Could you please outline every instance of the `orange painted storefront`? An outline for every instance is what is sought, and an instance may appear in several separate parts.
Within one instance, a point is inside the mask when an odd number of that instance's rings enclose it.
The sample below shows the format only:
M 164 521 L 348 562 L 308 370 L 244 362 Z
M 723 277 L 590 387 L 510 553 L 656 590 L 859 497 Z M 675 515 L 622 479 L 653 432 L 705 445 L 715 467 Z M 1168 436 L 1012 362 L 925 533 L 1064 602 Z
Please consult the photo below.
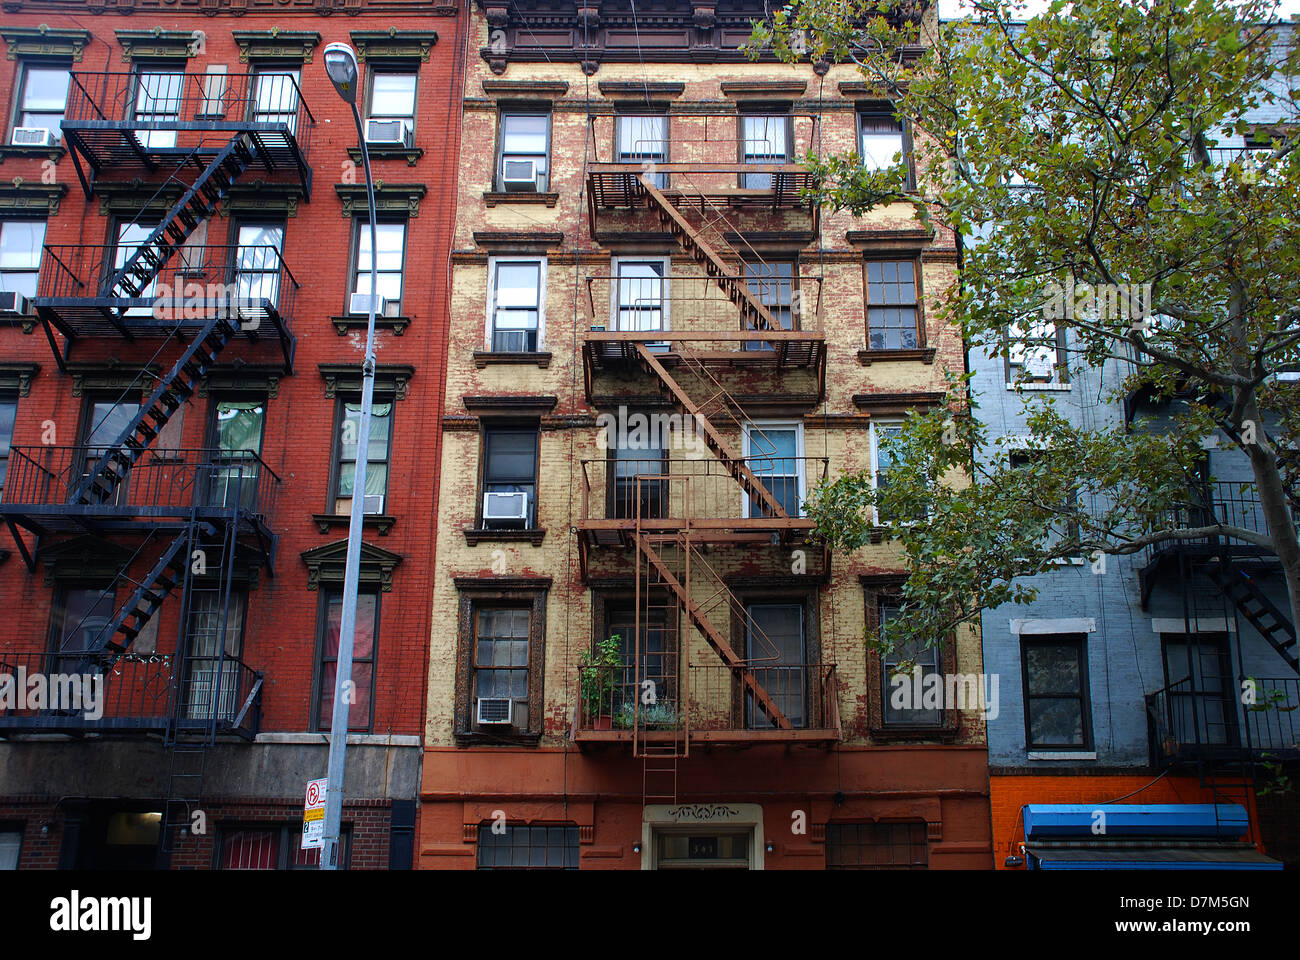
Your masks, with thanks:
M 1155 804 L 1216 802 L 1210 787 L 1202 787 L 1196 777 L 1164 777 L 1154 781 L 1150 772 L 1137 775 L 1015 775 L 990 777 L 990 799 L 995 868 L 1006 869 L 1005 859 L 1012 854 L 1019 856 L 1023 833 L 1020 810 L 1027 804 L 1073 803 L 1090 804 L 1118 803 Z M 1253 795 L 1237 787 L 1229 791 L 1221 791 L 1218 802 L 1240 803 L 1247 806 L 1252 824 L 1259 823 Z M 1258 847 L 1267 854 L 1262 843 Z

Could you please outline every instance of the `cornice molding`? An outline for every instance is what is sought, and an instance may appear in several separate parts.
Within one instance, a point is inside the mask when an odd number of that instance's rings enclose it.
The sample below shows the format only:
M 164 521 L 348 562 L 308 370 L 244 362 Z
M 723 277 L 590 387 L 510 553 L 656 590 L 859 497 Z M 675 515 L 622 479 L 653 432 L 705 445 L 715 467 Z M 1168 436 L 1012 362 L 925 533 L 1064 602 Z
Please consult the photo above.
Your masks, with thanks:
M 52 217 L 58 214 L 63 196 L 68 192 L 68 186 L 64 184 L 27 183 L 22 177 L 16 177 L 11 181 L 0 185 L 0 213 L 11 214 L 35 214 Z
M 187 31 L 165 30 L 159 26 L 150 30 L 136 30 L 118 29 L 114 32 L 122 49 L 121 58 L 123 62 L 130 63 L 137 59 L 186 59 L 197 56 L 203 33 L 199 30 Z
M 319 363 L 318 369 L 325 383 L 324 397 L 332 399 L 340 395 L 360 394 L 363 386 L 362 368 L 361 364 L 335 364 Z M 374 393 L 383 396 L 391 395 L 396 402 L 406 399 L 410 380 L 414 376 L 416 368 L 412 365 L 402 364 L 376 364 L 375 369 Z
M 0 391 L 11 393 L 15 392 L 21 397 L 29 396 L 31 381 L 40 369 L 39 363 L 31 362 L 0 362 Z
M 305 64 L 313 62 L 314 48 L 320 44 L 321 34 L 316 31 L 283 31 L 274 27 L 264 31 L 233 31 L 232 35 L 239 49 L 239 63 L 249 63 L 256 60 L 295 60 Z
M 418 60 L 427 63 L 433 46 L 438 42 L 437 31 L 403 31 L 391 26 L 387 31 L 351 31 L 350 36 L 357 53 L 358 60 L 363 63 L 379 60 Z
M 322 583 L 328 586 L 342 586 L 346 564 L 347 538 L 303 551 L 300 556 L 308 568 L 307 589 L 315 592 Z M 378 586 L 382 592 L 391 592 L 394 569 L 404 560 L 401 555 L 376 546 L 363 540 L 361 544 L 360 571 L 359 580 L 363 586 Z
M 420 202 L 427 192 L 427 185 L 418 183 L 404 183 L 386 184 L 382 181 L 376 181 L 375 188 L 376 213 L 396 213 L 415 219 L 419 214 Z M 345 219 L 368 214 L 367 190 L 364 184 L 336 184 L 335 189 L 342 202 L 342 215 Z
M 69 58 L 75 63 L 82 62 L 83 51 L 90 39 L 90 31 L 82 29 L 54 29 L 42 23 L 39 27 L 7 27 L 0 29 L 0 36 L 6 44 L 6 59 L 11 60 L 34 57 Z

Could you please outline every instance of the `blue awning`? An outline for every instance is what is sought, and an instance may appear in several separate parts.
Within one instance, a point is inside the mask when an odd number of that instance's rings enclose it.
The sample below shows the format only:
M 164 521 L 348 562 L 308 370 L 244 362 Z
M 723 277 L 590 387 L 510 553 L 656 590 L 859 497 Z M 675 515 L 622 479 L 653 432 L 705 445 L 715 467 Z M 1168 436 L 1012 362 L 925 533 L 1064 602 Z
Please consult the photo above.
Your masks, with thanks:
M 1136 848 L 1129 846 L 1107 847 L 1104 841 L 1088 846 L 1050 847 L 1029 844 L 1026 848 L 1026 863 L 1029 869 L 1052 870 L 1282 870 L 1283 863 L 1266 856 L 1248 845 L 1216 846 L 1197 847 L 1193 846 Z

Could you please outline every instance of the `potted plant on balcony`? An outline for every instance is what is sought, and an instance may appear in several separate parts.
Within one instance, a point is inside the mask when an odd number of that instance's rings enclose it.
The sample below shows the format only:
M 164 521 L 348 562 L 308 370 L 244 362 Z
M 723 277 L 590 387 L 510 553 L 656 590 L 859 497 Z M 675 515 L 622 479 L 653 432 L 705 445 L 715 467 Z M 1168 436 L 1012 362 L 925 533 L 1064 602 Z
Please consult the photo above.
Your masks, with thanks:
M 593 652 L 583 654 L 580 660 L 580 685 L 585 715 L 592 720 L 594 730 L 611 730 L 613 722 L 612 703 L 616 669 L 622 666 L 621 636 L 613 633 L 608 638 L 597 643 Z

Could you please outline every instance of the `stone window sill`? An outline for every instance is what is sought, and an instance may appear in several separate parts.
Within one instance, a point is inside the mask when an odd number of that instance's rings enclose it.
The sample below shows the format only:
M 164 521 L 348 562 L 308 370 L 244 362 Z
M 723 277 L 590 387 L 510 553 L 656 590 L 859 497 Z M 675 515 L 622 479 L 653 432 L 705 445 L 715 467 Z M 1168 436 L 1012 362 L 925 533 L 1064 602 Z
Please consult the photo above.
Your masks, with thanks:
M 416 147 L 388 146 L 372 146 L 367 149 L 371 159 L 405 159 L 408 166 L 414 167 L 425 152 L 422 148 Z M 348 147 L 348 154 L 354 162 L 360 164 L 363 159 L 359 148 Z
M 1036 392 L 1068 392 L 1072 390 L 1072 385 L 1068 383 L 1041 383 L 1025 382 L 1019 383 L 1011 382 L 1007 382 L 1006 386 L 1009 391 L 1019 391 L 1024 390 Z
M 552 358 L 552 352 L 516 352 L 477 350 L 472 355 L 476 367 L 483 368 L 489 365 L 528 365 L 533 364 L 542 369 L 548 368 Z
M 67 149 L 60 143 L 48 146 L 4 144 L 0 146 L 0 163 L 7 159 L 48 159 L 56 164 L 64 155 Z
M 499 529 L 464 528 L 463 532 L 468 546 L 475 546 L 481 543 L 516 543 L 525 542 L 535 546 L 541 546 L 547 530 L 541 528 L 519 529 Z
M 936 348 L 924 348 L 885 350 L 870 349 L 858 351 L 858 360 L 863 365 L 870 365 L 874 362 L 905 361 L 920 360 L 927 364 L 932 364 L 936 353 Z
M 329 317 L 339 336 L 346 336 L 349 329 L 365 329 L 369 319 L 363 315 L 343 315 Z M 395 336 L 401 336 L 411 321 L 412 317 L 402 316 L 382 316 L 376 315 L 376 329 L 391 329 Z
M 516 192 L 484 191 L 483 196 L 486 206 L 490 207 L 503 204 L 543 204 L 548 207 L 555 207 L 559 196 L 558 192 Z
M 383 514 L 364 514 L 363 519 L 363 528 L 375 528 L 380 536 L 386 536 L 395 524 L 396 520 L 394 516 Z M 350 516 L 334 514 L 315 514 L 311 517 L 317 525 L 320 533 L 324 534 L 329 532 L 331 528 L 346 527 L 350 522 Z
M 1097 760 L 1097 755 L 1095 751 L 1041 751 L 1029 750 L 1026 759 L 1044 761 L 1062 761 Z

